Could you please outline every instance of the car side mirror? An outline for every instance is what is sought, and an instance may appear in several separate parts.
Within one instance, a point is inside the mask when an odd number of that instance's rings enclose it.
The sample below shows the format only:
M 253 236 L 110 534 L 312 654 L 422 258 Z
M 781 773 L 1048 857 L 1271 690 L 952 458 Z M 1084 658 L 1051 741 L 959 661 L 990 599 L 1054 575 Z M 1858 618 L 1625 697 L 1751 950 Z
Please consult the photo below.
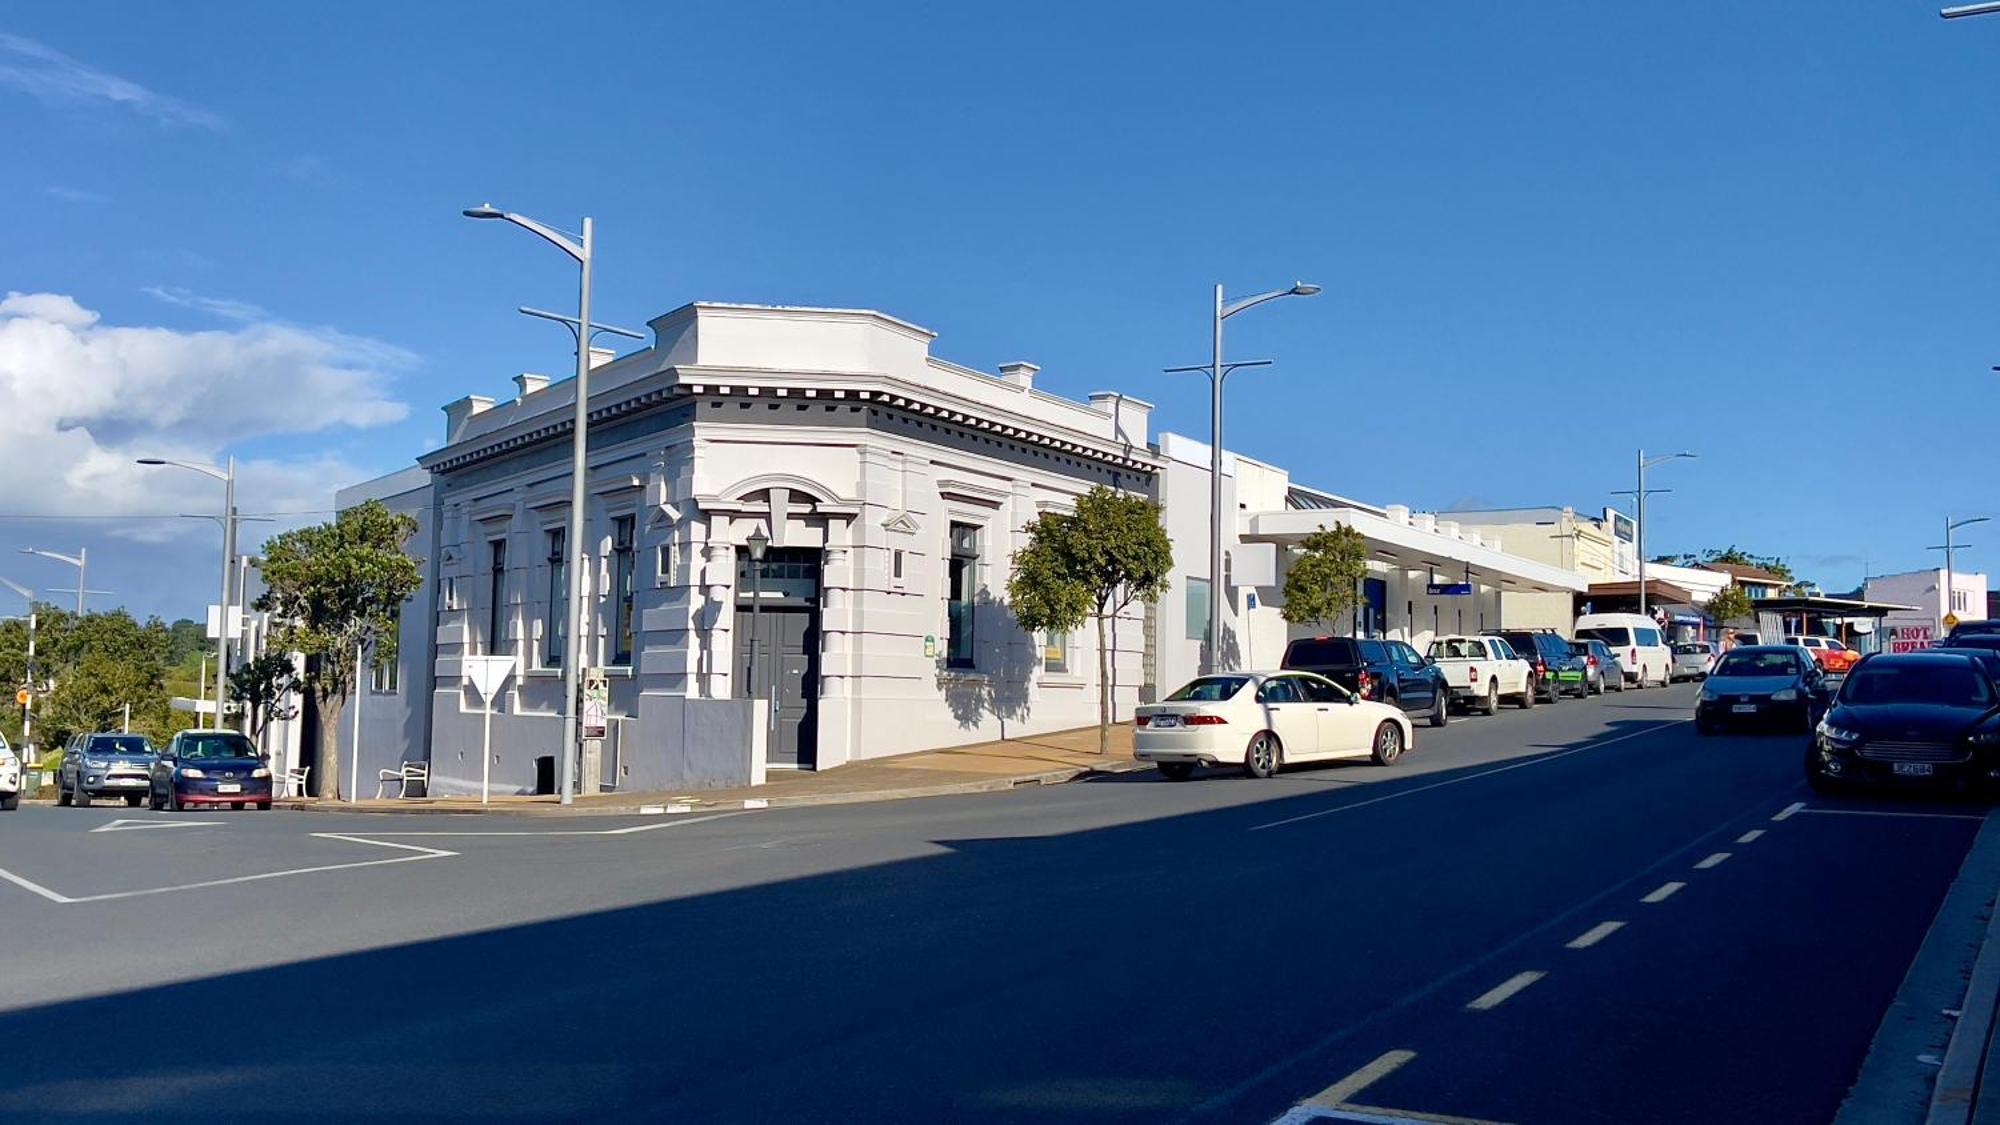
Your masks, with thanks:
M 1346 697 L 1348 705 L 1357 705 L 1360 701 L 1360 697 L 1354 694 L 1350 694 Z

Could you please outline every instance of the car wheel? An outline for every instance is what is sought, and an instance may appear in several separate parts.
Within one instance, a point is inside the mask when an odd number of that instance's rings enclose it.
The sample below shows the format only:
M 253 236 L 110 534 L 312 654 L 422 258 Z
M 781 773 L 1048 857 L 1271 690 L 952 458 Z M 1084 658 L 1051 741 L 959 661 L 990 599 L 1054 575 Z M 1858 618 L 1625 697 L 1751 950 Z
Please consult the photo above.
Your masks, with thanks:
M 1517 706 L 1523 710 L 1533 708 L 1538 702 L 1538 686 L 1532 677 L 1526 684 L 1524 690 L 1517 699 Z
M 177 790 L 170 789 L 167 795 L 167 806 L 170 811 L 178 812 L 185 811 L 185 804 Z
M 62 783 L 58 774 L 56 801 L 57 807 L 68 807 L 73 803 L 69 790 Z
M 1277 773 L 1281 760 L 1281 749 L 1277 737 L 1268 730 L 1254 734 L 1245 750 L 1243 770 L 1248 777 L 1261 779 L 1268 778 Z
M 1716 734 L 1716 728 L 1711 720 L 1696 718 L 1695 723 L 1695 728 L 1698 735 L 1704 737 L 1708 737 Z
M 1441 687 L 1436 692 L 1435 703 L 1429 718 L 1429 722 L 1432 727 L 1445 727 L 1449 721 L 1448 692 Z
M 93 802 L 90 793 L 78 787 L 73 791 L 72 800 L 74 806 L 80 808 L 89 808 Z
M 0 811 L 14 811 L 18 809 L 20 796 L 18 792 L 0 795 Z
M 1488 690 L 1481 707 L 1482 712 L 1489 716 L 1497 714 L 1499 707 L 1499 695 L 1497 685 L 1497 680 L 1489 680 Z
M 244 811 L 246 806 L 246 802 L 231 802 L 231 809 L 234 811 Z
M 256 802 L 253 807 L 258 811 L 270 811 L 272 804 L 270 801 Z
M 1156 763 L 1157 770 L 1166 780 L 1178 782 L 1188 780 L 1194 772 L 1195 764 L 1191 762 L 1179 761 L 1163 761 Z M 259 809 L 269 809 L 269 804 L 260 804 Z
M 124 797 L 127 807 L 137 808 L 140 805 L 141 797 L 137 794 L 128 794 Z
M 147 797 L 148 808 L 152 811 L 161 811 L 165 806 L 165 800 L 164 796 L 156 792 L 149 790 Z
M 1391 765 L 1400 757 L 1403 750 L 1403 737 L 1401 729 L 1395 722 L 1384 721 L 1378 728 L 1372 744 L 1372 756 L 1376 764 L 1384 766 Z

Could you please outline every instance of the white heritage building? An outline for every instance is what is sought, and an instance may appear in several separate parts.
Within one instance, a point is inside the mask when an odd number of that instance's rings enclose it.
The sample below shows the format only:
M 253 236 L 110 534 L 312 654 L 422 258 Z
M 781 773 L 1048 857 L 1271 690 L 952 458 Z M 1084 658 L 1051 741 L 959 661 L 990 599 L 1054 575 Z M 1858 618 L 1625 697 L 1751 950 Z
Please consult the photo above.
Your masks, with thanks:
M 593 650 L 611 685 L 599 784 L 629 790 L 756 783 L 766 768 L 821 768 L 914 750 L 1094 724 L 1097 704 L 1095 635 L 1027 636 L 1004 606 L 1011 558 L 1038 512 L 1065 509 L 1094 484 L 1153 495 L 1162 460 L 1148 445 L 1148 403 L 1108 393 L 1077 402 L 1036 389 L 1034 364 L 1005 364 L 996 377 L 930 356 L 932 332 L 874 311 L 694 303 L 653 320 L 654 346 L 593 367 L 587 525 Z M 426 559 L 426 584 L 403 613 L 397 657 L 346 712 L 344 740 L 359 710 L 363 779 L 401 759 L 431 761 L 436 793 L 476 791 L 480 777 L 481 702 L 464 681 L 463 656 L 513 655 L 518 671 L 496 700 L 491 769 L 495 793 L 546 790 L 559 743 L 574 381 L 521 375 L 511 402 L 473 395 L 446 406 L 446 443 L 411 469 L 341 492 L 342 509 L 372 497 L 419 517 L 411 552 Z M 1118 714 L 1139 702 L 1145 630 L 1137 610 L 1110 630 Z M 757 532 L 768 538 L 752 663 L 752 578 L 745 546 Z M 764 734 L 750 700 L 776 697 Z

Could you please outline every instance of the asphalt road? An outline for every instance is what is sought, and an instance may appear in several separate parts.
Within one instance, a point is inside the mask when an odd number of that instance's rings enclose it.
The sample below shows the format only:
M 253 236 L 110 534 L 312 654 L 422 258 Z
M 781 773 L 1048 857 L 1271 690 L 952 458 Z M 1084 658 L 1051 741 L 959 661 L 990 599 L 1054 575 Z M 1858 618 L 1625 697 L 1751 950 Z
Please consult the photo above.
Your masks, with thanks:
M 666 818 L 447 817 L 28 808 L 0 817 L 0 1043 L 25 1064 L 0 1090 L 0 1119 L 404 1119 L 1271 1121 L 1314 1099 L 1350 1121 L 1387 1111 L 1518 1122 L 1828 1121 L 1845 1091 L 1985 811 L 1932 801 L 1819 800 L 1800 784 L 1800 736 L 1697 738 L 1686 685 L 1419 728 L 1416 748 L 1394 767 L 1332 765 L 1253 782 L 1219 770 L 1186 785 L 1137 774 L 1070 786 L 955 798 Z

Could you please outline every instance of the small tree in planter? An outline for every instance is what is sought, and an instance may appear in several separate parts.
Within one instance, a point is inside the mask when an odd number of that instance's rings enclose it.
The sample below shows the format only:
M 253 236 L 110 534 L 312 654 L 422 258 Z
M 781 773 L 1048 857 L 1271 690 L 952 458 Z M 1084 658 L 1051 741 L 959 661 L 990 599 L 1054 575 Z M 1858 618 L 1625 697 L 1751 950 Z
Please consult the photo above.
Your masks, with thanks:
M 1365 536 L 1349 526 L 1338 524 L 1331 528 L 1322 528 L 1307 535 L 1286 576 L 1283 587 L 1282 617 L 1290 624 L 1325 627 L 1358 604 L 1357 586 L 1367 573 L 1367 549 Z

